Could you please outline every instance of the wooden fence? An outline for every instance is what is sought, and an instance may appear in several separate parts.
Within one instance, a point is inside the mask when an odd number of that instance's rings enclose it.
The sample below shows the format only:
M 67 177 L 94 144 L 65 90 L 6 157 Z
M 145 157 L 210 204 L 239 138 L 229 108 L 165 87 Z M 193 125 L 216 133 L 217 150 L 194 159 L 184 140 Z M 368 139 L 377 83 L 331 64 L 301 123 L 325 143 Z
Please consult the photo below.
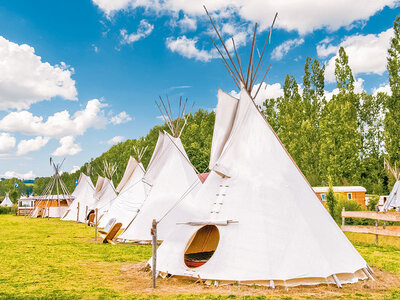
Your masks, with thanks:
M 386 226 L 386 222 L 400 222 L 400 212 L 385 212 L 363 211 L 346 211 L 343 207 L 342 216 L 342 224 L 341 229 L 345 232 L 367 233 L 376 235 L 376 242 L 378 245 L 378 236 L 381 235 L 389 236 L 400 237 L 400 226 Z M 375 226 L 349 225 L 345 225 L 345 218 L 351 218 L 370 219 L 375 220 Z M 379 221 L 383 221 L 383 225 L 379 226 Z

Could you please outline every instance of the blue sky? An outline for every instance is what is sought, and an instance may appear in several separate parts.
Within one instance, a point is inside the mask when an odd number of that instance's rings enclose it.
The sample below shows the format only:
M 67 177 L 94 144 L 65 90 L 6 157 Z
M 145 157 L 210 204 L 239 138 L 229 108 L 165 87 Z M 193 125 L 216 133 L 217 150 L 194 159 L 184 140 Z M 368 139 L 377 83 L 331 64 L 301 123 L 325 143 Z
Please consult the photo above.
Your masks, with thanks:
M 186 1 L 174 0 L 126 0 L 12 1 L 0 0 L 0 176 L 18 175 L 23 177 L 46 176 L 52 173 L 47 161 L 51 155 L 60 160 L 66 157 L 65 171 L 69 171 L 107 150 L 112 143 L 145 135 L 151 127 L 161 122 L 154 102 L 158 97 L 166 95 L 175 100 L 182 95 L 195 103 L 194 110 L 200 108 L 211 110 L 216 106 L 218 88 L 231 92 L 236 88 L 212 47 L 209 36 L 214 34 L 201 5 L 206 4 L 225 40 L 233 36 L 243 58 L 248 51 L 254 22 L 258 22 L 262 30 L 258 37 L 260 48 L 275 12 L 279 14 L 266 57 L 271 66 L 266 87 L 255 101 L 261 101 L 263 97 L 275 97 L 282 94 L 282 85 L 286 74 L 293 74 L 301 84 L 305 57 L 319 58 L 327 67 L 326 97 L 330 98 L 335 88 L 333 73 L 334 61 L 339 45 L 346 48 L 357 82 L 357 90 L 370 92 L 387 91 L 386 51 L 393 33 L 391 29 L 394 19 L 400 12 L 400 1 L 390 0 L 281 1 L 265 0 Z

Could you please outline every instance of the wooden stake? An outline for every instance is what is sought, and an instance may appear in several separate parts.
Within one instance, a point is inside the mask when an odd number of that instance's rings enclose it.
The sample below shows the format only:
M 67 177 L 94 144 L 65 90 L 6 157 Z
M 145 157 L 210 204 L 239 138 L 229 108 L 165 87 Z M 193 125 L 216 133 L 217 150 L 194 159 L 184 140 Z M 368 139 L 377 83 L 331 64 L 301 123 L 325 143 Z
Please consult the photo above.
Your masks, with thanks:
M 97 226 L 98 218 L 98 208 L 96 208 L 95 213 L 95 241 L 97 241 L 97 234 L 98 228 L 97 229 L 98 224 Z
M 337 274 L 333 274 L 332 276 L 338 288 L 342 288 L 342 286 L 339 280 L 336 275 Z
M 343 207 L 342 210 L 342 226 L 346 225 L 345 224 L 345 216 L 344 218 L 343 214 L 345 211 L 345 207 Z
M 376 234 L 376 245 L 378 245 L 378 234 Z M 378 220 L 376 220 L 375 225 L 377 228 L 378 226 Z M 379 211 L 378 206 L 376 206 L 376 211 L 378 214 Z
M 87 226 L 87 222 L 88 222 L 87 218 L 88 210 L 88 206 L 86 206 L 85 217 L 84 221 L 85 219 L 85 229 Z
M 79 223 L 79 212 L 80 204 L 78 201 L 77 210 L 77 223 Z
M 155 219 L 153 219 L 152 224 L 151 234 L 152 236 L 152 286 L 155 290 L 156 286 L 156 263 L 157 245 L 157 223 Z

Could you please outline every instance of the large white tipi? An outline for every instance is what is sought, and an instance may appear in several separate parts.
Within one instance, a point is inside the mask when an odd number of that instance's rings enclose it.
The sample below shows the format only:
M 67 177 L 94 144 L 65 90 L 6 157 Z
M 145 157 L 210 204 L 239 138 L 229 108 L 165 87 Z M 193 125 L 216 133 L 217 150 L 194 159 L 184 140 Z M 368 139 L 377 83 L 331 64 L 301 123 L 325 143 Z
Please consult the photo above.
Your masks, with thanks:
M 109 209 L 111 205 L 117 196 L 112 180 L 106 177 L 99 176 L 97 181 L 95 190 L 94 195 L 94 203 L 93 210 L 98 209 L 98 222 L 100 219 Z
M 94 196 L 94 187 L 90 177 L 86 175 L 82 172 L 79 178 L 78 184 L 72 194 L 74 196 L 74 200 L 69 207 L 67 211 L 61 220 L 68 221 L 72 221 L 85 222 L 88 213 L 93 209 L 95 201 Z
M 117 223 L 118 222 L 122 223 L 122 228 L 126 228 L 129 223 L 136 215 L 143 203 L 146 197 L 146 187 L 142 180 L 145 172 L 145 170 L 141 162 L 140 163 L 141 157 L 140 155 L 137 162 L 135 158 L 130 157 L 123 178 L 117 188 L 120 191 L 117 197 L 113 202 L 109 209 L 100 220 L 99 227 L 103 228 L 106 226 L 110 219 L 115 218 Z M 123 187 L 121 187 L 121 183 L 123 183 Z
M 341 286 L 342 283 L 351 283 L 371 276 L 368 265 L 340 229 L 316 196 L 311 187 L 257 107 L 249 93 L 257 74 L 249 72 L 250 78 L 244 80 L 243 74 L 236 74 L 242 86 L 239 101 L 220 90 L 217 109 L 210 166 L 211 172 L 194 199 L 197 214 L 189 222 L 182 217 L 158 249 L 156 271 L 166 274 L 199 278 L 203 280 L 215 280 L 219 283 L 234 282 L 292 286 L 331 283 Z
M 141 207 L 139 212 L 126 229 L 119 237 L 120 240 L 135 241 L 151 241 L 151 236 L 150 231 L 153 218 L 158 222 L 158 240 L 163 240 L 174 226 L 178 220 L 186 219 L 190 219 L 195 209 L 190 201 L 201 185 L 201 182 L 197 175 L 195 170 L 186 153 L 179 137 L 182 129 L 178 124 L 184 113 L 180 112 L 177 120 L 173 124 L 172 120 L 166 121 L 175 136 L 165 133 L 158 138 L 164 139 L 158 142 L 159 148 L 155 150 L 156 155 L 152 154 L 154 158 L 150 163 L 143 179 L 146 184 L 151 187 L 148 196 Z M 182 119 L 180 125 L 184 126 Z M 184 197 L 186 201 L 181 201 Z
M 5 197 L 1 203 L 0 202 L 0 207 L 12 207 L 13 205 L 13 204 L 9 197 L 9 193 L 6 193 Z

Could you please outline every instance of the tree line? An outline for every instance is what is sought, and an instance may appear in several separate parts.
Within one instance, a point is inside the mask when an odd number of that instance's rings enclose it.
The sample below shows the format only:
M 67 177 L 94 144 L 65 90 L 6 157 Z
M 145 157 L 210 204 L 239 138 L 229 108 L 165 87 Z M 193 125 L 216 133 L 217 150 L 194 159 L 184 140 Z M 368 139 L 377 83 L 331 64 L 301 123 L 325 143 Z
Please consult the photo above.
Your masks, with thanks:
M 330 179 L 333 185 L 361 185 L 366 187 L 368 193 L 379 194 L 387 194 L 394 183 L 392 177 L 384 170 L 384 158 L 392 164 L 400 165 L 400 16 L 394 21 L 394 36 L 388 49 L 387 66 L 391 95 L 381 92 L 374 94 L 364 92 L 358 93 L 355 89 L 355 79 L 349 64 L 349 59 L 343 47 L 339 50 L 335 65 L 335 73 L 337 92 L 328 100 L 325 93 L 325 66 L 316 59 L 306 58 L 302 80 L 302 92 L 294 76 L 287 74 L 283 87 L 283 97 L 266 99 L 260 108 L 299 167 L 313 186 L 328 185 Z M 166 125 L 153 127 L 145 137 L 125 141 L 114 146 L 97 158 L 92 159 L 73 174 L 63 173 L 62 178 L 71 192 L 74 188 L 74 182 L 81 172 L 86 172 L 88 163 L 91 167 L 91 179 L 95 183 L 102 171 L 104 160 L 117 164 L 118 168 L 112 179 L 116 186 L 121 179 L 130 155 L 134 155 L 133 146 L 138 148 L 149 146 L 143 158 L 143 163 L 146 168 L 154 149 L 159 131 L 168 130 Z M 186 127 L 181 136 L 182 142 L 192 163 L 199 172 L 206 172 L 209 161 L 215 114 L 200 109 L 188 118 Z M 40 195 L 50 178 L 38 178 L 34 186 L 34 192 Z

